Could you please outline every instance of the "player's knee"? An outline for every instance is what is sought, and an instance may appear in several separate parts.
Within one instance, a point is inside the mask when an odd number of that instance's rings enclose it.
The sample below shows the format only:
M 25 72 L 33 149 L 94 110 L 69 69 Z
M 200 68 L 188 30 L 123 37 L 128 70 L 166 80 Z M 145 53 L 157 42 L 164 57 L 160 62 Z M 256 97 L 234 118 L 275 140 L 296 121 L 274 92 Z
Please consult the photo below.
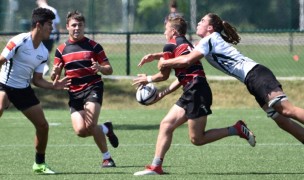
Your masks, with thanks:
M 82 138 L 89 137 L 85 134 L 79 133 L 76 133 L 77 136 Z
M 91 123 L 87 124 L 86 125 L 86 130 L 91 134 L 93 134 L 95 132 L 96 128 L 100 128 L 95 124 Z
M 294 116 L 295 113 L 293 109 L 287 108 L 285 108 L 280 111 L 282 112 L 278 112 L 281 114 L 286 117 L 291 117 L 292 119 L 295 115 Z
M 82 129 L 76 129 L 78 130 L 74 130 L 75 134 L 79 137 L 80 137 L 84 138 L 88 136 L 88 134 L 86 130 Z
M 200 146 L 206 144 L 204 141 L 204 139 L 194 136 L 190 137 L 190 140 L 192 144 L 196 146 Z
M 169 133 L 173 133 L 174 129 L 174 126 L 172 124 L 165 122 L 162 121 L 160 124 L 160 130 L 161 128 L 164 132 Z
M 49 129 L 49 125 L 47 121 L 46 120 L 44 121 L 39 123 L 35 125 L 35 126 L 37 130 L 37 131 L 42 132 L 46 132 L 47 133 Z

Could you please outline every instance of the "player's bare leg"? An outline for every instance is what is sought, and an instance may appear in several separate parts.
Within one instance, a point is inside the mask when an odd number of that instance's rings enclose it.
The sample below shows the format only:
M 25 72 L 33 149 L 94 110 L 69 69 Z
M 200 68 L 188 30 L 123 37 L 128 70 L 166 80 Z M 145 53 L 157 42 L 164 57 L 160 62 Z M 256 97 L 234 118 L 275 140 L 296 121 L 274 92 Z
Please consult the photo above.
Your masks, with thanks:
M 42 108 L 40 104 L 39 104 L 29 108 L 22 112 L 33 124 L 34 125 L 36 130 L 35 141 L 35 147 L 37 152 L 40 153 L 44 154 L 46 149 L 48 138 L 48 132 L 49 128 L 48 123 L 45 118 L 45 116 L 42 110 Z
M 45 117 L 44 113 L 40 104 L 33 106 L 21 112 L 34 124 L 36 130 L 35 139 L 35 148 L 36 150 L 35 161 L 33 165 L 33 170 L 35 173 L 42 174 L 55 174 L 55 173 L 45 162 L 45 153 L 47 145 L 48 139 L 48 132 L 49 128 L 48 123 Z
M 0 91 L 0 117 L 2 116 L 3 112 L 7 107 L 8 109 L 8 107 L 10 103 L 6 94 L 4 91 Z

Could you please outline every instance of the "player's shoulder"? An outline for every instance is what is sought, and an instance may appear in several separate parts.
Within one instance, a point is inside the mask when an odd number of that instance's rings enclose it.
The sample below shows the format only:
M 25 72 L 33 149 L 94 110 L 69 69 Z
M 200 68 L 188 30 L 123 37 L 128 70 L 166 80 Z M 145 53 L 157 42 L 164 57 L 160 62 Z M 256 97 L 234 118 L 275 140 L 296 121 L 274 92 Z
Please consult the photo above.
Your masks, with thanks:
M 174 43 L 166 43 L 163 48 L 163 52 L 173 52 L 176 48 L 176 44 Z
M 209 35 L 204 37 L 201 39 L 200 40 L 195 46 L 196 47 L 200 47 L 211 48 L 215 46 L 222 39 L 219 33 L 215 32 L 213 32 L 213 33 Z
M 101 45 L 99 43 L 93 40 L 86 37 L 85 37 L 87 42 L 93 47 L 98 46 L 96 45 Z
M 21 44 L 25 42 L 26 42 L 26 41 L 31 39 L 31 34 L 29 33 L 21 33 L 17 35 L 12 38 L 11 41 L 12 41 L 17 45 Z
M 175 49 L 177 45 L 176 42 L 177 44 L 176 39 L 177 38 L 173 38 L 169 40 L 167 40 L 169 41 L 165 44 L 163 49 L 169 51 L 170 50 L 171 51 Z
M 67 42 L 69 41 L 63 43 L 59 45 L 58 45 L 57 49 L 61 54 L 67 45 L 69 43 Z

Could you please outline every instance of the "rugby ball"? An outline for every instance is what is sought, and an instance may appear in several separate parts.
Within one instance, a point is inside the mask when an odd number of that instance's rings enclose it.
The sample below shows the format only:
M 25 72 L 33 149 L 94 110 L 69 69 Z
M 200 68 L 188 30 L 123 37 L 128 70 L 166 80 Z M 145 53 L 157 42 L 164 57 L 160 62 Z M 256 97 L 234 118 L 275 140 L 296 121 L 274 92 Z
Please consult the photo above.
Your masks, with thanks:
M 143 105 L 146 105 L 152 102 L 153 102 L 157 95 L 158 90 L 157 89 L 154 85 L 153 83 L 148 83 L 148 84 L 141 86 L 143 87 L 138 88 L 136 94 L 136 98 L 139 103 Z

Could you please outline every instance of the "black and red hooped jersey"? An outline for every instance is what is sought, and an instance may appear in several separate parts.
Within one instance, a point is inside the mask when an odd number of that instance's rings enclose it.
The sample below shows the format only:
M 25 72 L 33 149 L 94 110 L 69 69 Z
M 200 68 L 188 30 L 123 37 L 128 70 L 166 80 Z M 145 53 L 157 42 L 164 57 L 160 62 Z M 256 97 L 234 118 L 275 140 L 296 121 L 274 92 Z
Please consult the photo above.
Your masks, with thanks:
M 59 46 L 56 50 L 54 61 L 54 65 L 59 65 L 57 64 L 62 63 L 65 70 L 65 76 L 72 80 L 69 91 L 76 92 L 84 89 L 91 85 L 96 83 L 102 81 L 102 76 L 94 72 L 92 68 L 91 69 L 92 63 L 92 59 L 100 64 L 108 60 L 106 55 L 102 46 L 94 41 L 84 37 L 82 40 L 75 42 L 69 40 Z
M 188 54 L 192 51 L 194 47 L 193 46 L 185 37 L 186 36 L 180 36 L 173 38 L 165 45 L 163 49 L 164 55 L 163 54 L 164 59 L 169 59 L 177 57 L 183 55 Z M 183 68 L 175 68 L 175 75 L 179 80 L 179 82 L 183 85 L 187 84 L 190 81 L 196 76 L 200 76 L 205 77 L 205 73 L 204 72 L 203 67 L 200 61 L 197 61 L 197 62 L 190 66 L 191 67 Z

